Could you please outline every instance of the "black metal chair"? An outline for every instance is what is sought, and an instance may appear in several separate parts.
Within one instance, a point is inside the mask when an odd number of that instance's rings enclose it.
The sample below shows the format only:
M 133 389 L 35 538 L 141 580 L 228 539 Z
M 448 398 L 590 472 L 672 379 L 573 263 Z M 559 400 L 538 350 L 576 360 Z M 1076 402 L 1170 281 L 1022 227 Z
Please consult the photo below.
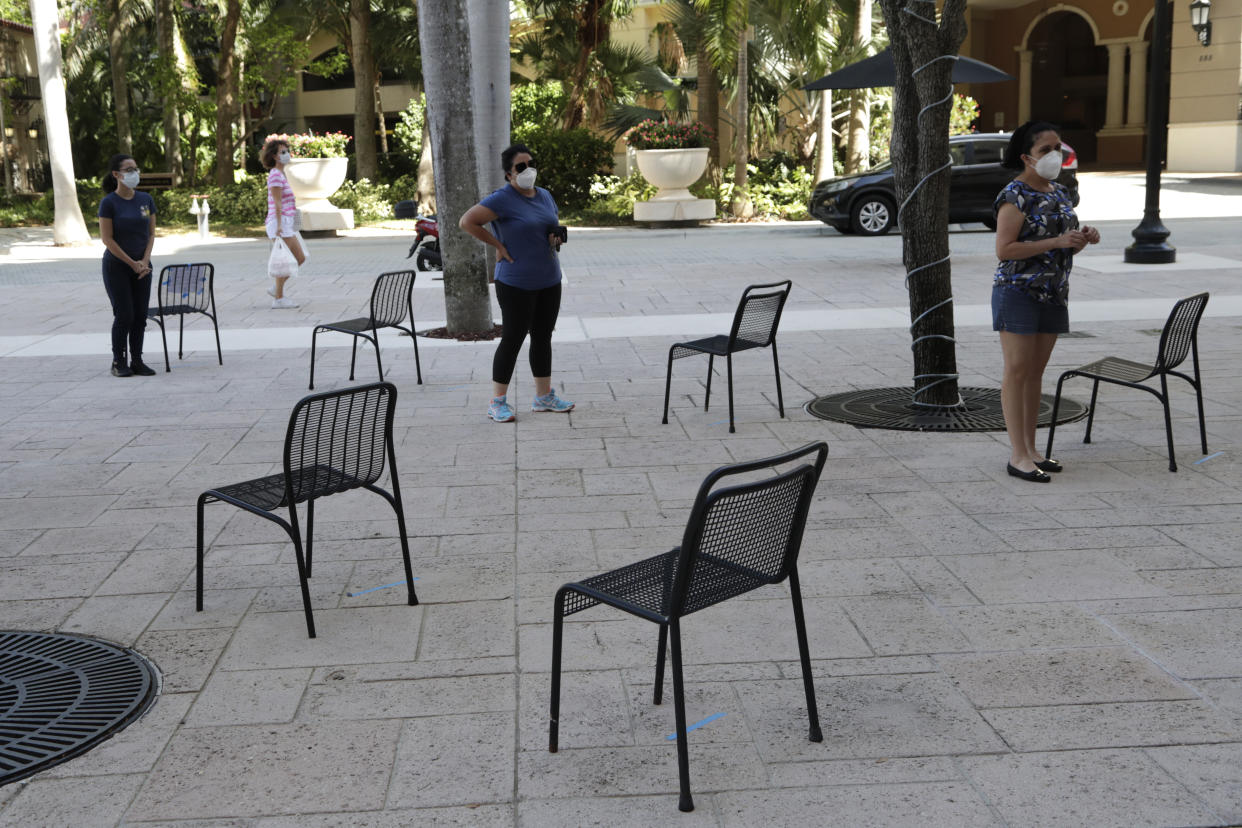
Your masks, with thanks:
M 789 280 L 775 283 L 752 285 L 746 288 L 737 308 L 730 333 L 687 342 L 676 343 L 670 348 L 666 380 L 663 423 L 668 424 L 668 411 L 671 388 L 671 373 L 674 360 L 699 354 L 708 354 L 709 361 L 704 410 L 709 408 L 712 376 L 715 356 L 726 357 L 727 366 L 729 405 L 729 432 L 735 433 L 734 417 L 732 355 L 738 352 L 755 348 L 772 347 L 780 416 L 784 416 L 778 357 L 775 338 L 783 309 L 793 283 Z
M 690 788 L 680 629 L 680 618 L 763 586 L 789 580 L 812 742 L 822 741 L 816 705 L 798 575 L 796 564 L 810 503 L 828 452 L 827 444 L 816 442 L 775 457 L 721 467 L 710 473 L 699 488 L 680 547 L 619 569 L 560 587 L 556 595 L 553 635 L 549 751 L 558 751 L 558 740 L 563 618 L 602 603 L 659 624 L 653 703 L 661 704 L 666 650 L 670 631 L 681 811 L 694 810 Z M 815 453 L 814 465 L 805 462 L 779 475 L 716 489 L 716 484 L 728 476 L 759 471 L 775 472 L 777 466 L 793 462 Z
M 1111 356 L 1063 373 L 1058 380 L 1045 455 L 1051 456 L 1062 386 L 1066 379 L 1075 376 L 1081 376 L 1094 380 L 1084 442 L 1089 444 L 1100 382 L 1106 382 L 1143 390 L 1155 396 L 1163 405 L 1169 457 L 1169 471 L 1177 472 L 1167 381 L 1167 375 L 1177 376 L 1189 382 L 1196 392 L 1202 452 L 1208 454 L 1197 343 L 1198 328 L 1210 294 L 1204 292 L 1181 300 L 1175 304 L 1161 334 L 1155 363 L 1151 365 Z M 1188 353 L 1192 356 L 1193 378 L 1175 370 L 1185 359 Z M 1160 391 L 1141 383 L 1157 375 L 1160 380 Z
M 309 388 L 313 390 L 313 384 L 317 335 L 322 329 L 350 334 L 353 338 L 350 379 L 354 380 L 357 347 L 359 338 L 367 340 L 374 346 L 380 381 L 384 377 L 377 331 L 383 328 L 395 328 L 408 334 L 414 345 L 418 385 L 422 383 L 417 337 L 413 329 L 412 291 L 416 273 L 412 270 L 382 273 L 376 280 L 370 302 L 370 316 L 316 325 L 313 331 Z M 405 327 L 402 323 L 408 318 L 410 327 Z
M 195 313 L 204 315 L 211 319 L 215 333 L 218 361 L 222 365 L 222 355 L 214 295 L 214 267 L 211 263 L 172 264 L 162 268 L 157 289 L 157 306 L 148 309 L 147 316 L 160 326 L 167 372 L 171 371 L 165 327 L 165 317 L 177 316 L 179 321 L 178 358 L 183 359 L 184 320 L 186 314 Z
M 283 473 L 207 490 L 197 500 L 197 557 L 196 610 L 203 611 L 204 541 L 204 507 L 207 502 L 224 501 L 280 525 L 293 541 L 309 637 L 316 637 L 307 579 L 311 576 L 314 500 L 361 487 L 386 499 L 396 512 L 410 606 L 418 603 L 413 581 L 407 534 L 395 460 L 393 425 L 397 391 L 393 384 L 384 382 L 307 396 L 298 402 L 291 415 L 285 441 Z M 304 556 L 296 504 L 307 503 Z M 387 456 L 392 494 L 375 485 L 384 470 Z M 289 522 L 272 513 L 279 507 L 289 508 Z

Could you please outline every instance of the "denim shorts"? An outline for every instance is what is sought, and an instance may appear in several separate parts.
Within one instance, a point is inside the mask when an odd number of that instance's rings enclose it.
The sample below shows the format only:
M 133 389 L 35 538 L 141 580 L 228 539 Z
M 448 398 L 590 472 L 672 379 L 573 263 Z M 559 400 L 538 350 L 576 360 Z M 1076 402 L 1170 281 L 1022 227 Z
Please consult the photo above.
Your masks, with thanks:
M 1018 334 L 1035 334 L 1040 333 L 1057 334 L 1069 332 L 1068 308 L 1063 305 L 1040 302 L 1020 291 L 998 285 L 993 287 L 992 300 L 993 326 L 994 331 L 1005 331 Z

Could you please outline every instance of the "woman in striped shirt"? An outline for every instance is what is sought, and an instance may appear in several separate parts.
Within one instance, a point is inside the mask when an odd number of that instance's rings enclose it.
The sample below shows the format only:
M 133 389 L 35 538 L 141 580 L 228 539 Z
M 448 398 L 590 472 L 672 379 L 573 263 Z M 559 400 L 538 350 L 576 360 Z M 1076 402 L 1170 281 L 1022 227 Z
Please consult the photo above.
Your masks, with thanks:
M 274 138 L 266 143 L 261 152 L 261 163 L 270 170 L 267 181 L 268 205 L 266 220 L 266 229 L 268 237 L 273 240 L 278 237 L 286 244 L 299 266 L 305 262 L 306 257 L 300 234 L 295 229 L 296 210 L 294 193 L 284 173 L 284 168 L 291 158 L 290 146 L 287 142 Z M 277 309 L 297 308 L 299 304 L 284 296 L 284 285 L 288 277 L 274 277 L 274 285 L 267 290 L 273 298 L 272 308 Z

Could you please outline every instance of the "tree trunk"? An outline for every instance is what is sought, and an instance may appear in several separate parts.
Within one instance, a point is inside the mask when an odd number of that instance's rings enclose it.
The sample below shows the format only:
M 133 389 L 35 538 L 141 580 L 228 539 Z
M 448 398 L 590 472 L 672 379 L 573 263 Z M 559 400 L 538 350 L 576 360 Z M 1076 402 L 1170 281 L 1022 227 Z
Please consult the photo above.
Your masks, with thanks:
M 586 0 L 578 13 L 578 55 L 569 82 L 569 90 L 564 116 L 564 129 L 568 130 L 581 126 L 585 119 L 585 92 L 591 57 L 598 46 L 610 39 L 610 20 L 604 7 L 610 0 Z M 487 4 L 488 0 L 473 0 Z
M 816 183 L 835 176 L 834 157 L 834 143 L 832 133 L 833 102 L 831 90 L 825 89 L 820 92 L 820 101 L 817 140 Z
M 165 167 L 172 173 L 174 187 L 181 185 L 183 176 L 178 92 L 180 91 L 181 78 L 175 47 L 177 33 L 172 0 L 156 0 L 157 45 L 159 54 L 158 68 L 162 76 L 162 99 Z
M 386 121 L 382 101 L 380 77 L 380 73 L 378 70 L 374 72 L 374 95 L 375 109 L 377 120 L 377 133 L 379 138 L 380 148 L 380 153 L 386 156 L 390 152 L 387 136 Z
M 52 173 L 54 197 L 54 243 L 58 246 L 89 243 L 90 238 L 77 197 L 67 110 L 67 101 L 62 71 L 62 55 L 58 27 L 58 10 L 56 0 L 31 0 L 30 5 L 49 159 Z
M 951 89 L 952 59 L 936 60 L 943 55 L 956 55 L 967 31 L 964 18 L 965 0 L 945 0 L 938 25 L 934 20 L 934 4 L 918 4 L 913 7 L 930 19 L 907 13 L 905 0 L 880 0 L 887 27 L 896 71 L 893 108 L 892 156 L 898 200 L 906 206 L 899 213 L 912 325 L 915 406 L 944 407 L 961 405 L 957 379 L 948 237 L 949 161 L 949 121 L 951 98 L 927 110 L 920 119 L 920 110 L 943 99 Z
M 368 179 L 374 181 L 377 177 L 377 164 L 375 134 L 376 114 L 374 89 L 375 83 L 375 67 L 369 43 L 370 9 L 369 0 L 350 0 L 350 29 L 354 74 L 354 106 L 355 176 L 357 180 Z
M 237 105 L 235 59 L 235 46 L 241 14 L 240 0 L 227 0 L 226 13 L 220 41 L 217 71 L 216 104 L 216 129 L 215 140 L 216 152 L 215 181 L 218 186 L 228 186 L 234 182 L 233 137 Z
M 474 56 L 471 95 L 471 104 L 474 111 L 479 193 L 486 194 L 506 184 L 500 164 L 500 153 L 511 143 L 510 112 L 510 74 L 509 39 L 510 21 L 508 4 L 486 0 L 477 0 L 469 4 L 469 23 Z
M 734 186 L 731 208 L 733 215 L 740 218 L 750 218 L 754 211 L 748 192 L 748 171 L 749 151 L 748 120 L 749 116 L 748 97 L 748 49 L 747 37 L 748 29 L 743 28 L 739 36 L 737 63 L 737 91 L 735 135 L 735 163 Z
M 425 115 L 422 130 L 422 145 L 417 175 L 417 208 L 420 215 L 431 215 L 436 213 L 436 201 L 434 168 L 428 119 Z
M 466 0 L 420 0 L 418 19 L 430 144 L 436 166 L 435 181 L 443 267 L 447 326 L 450 333 L 486 332 L 493 326 L 485 260 L 482 246 L 457 226 L 461 216 L 479 200 L 479 174 L 475 143 L 472 139 L 475 134 L 473 106 L 463 105 L 462 89 L 473 89 L 474 55 L 497 46 L 482 42 L 473 51 Z
M 108 0 L 108 32 L 109 54 L 118 147 L 119 151 L 128 154 L 132 153 L 132 134 L 130 120 L 129 93 L 126 75 L 125 34 L 121 29 L 120 16 L 120 8 L 121 0 Z
M 705 38 L 701 38 L 696 54 L 697 80 L 697 120 L 709 129 L 711 137 L 709 143 L 709 165 L 714 171 L 720 167 L 719 113 L 719 80 L 710 59 Z
M 870 126 L 869 89 L 855 90 L 851 96 L 848 127 L 848 141 L 845 165 L 845 173 L 862 172 L 870 167 L 870 149 L 869 130 Z M 855 46 L 864 47 L 869 46 L 872 24 L 872 0 L 857 0 L 857 11 L 853 35 Z

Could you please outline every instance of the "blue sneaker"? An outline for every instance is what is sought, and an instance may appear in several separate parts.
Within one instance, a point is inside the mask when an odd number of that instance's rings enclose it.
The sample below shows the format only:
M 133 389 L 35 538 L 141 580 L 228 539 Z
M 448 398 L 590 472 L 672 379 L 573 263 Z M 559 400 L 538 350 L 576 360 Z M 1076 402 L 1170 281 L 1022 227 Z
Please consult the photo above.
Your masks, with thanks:
M 532 412 L 550 412 L 563 413 L 571 411 L 575 406 L 574 402 L 567 401 L 558 397 L 553 389 L 547 395 L 535 397 L 532 404 Z
M 488 410 L 488 415 L 493 421 L 500 422 L 511 422 L 516 419 L 514 410 L 507 402 L 506 396 L 493 398 L 490 403 Z

